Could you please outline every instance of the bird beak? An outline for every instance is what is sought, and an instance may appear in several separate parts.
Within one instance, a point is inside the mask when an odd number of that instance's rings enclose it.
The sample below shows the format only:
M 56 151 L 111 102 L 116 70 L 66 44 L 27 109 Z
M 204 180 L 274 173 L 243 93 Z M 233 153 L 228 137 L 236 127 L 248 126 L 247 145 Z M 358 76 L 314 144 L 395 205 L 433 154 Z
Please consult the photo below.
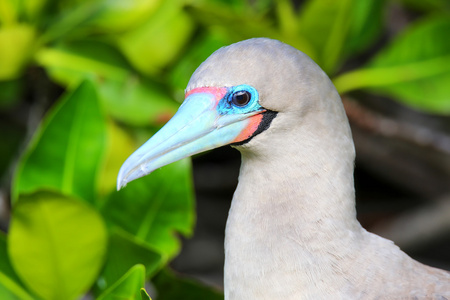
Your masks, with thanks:
M 227 144 L 239 142 L 248 138 L 257 128 L 262 118 L 262 110 L 239 114 L 220 114 L 217 107 L 219 102 L 227 92 L 227 88 L 200 88 L 188 93 L 185 100 L 173 118 L 125 161 L 120 170 L 117 180 L 117 189 L 124 187 L 128 182 L 142 177 L 163 166 L 189 156 Z

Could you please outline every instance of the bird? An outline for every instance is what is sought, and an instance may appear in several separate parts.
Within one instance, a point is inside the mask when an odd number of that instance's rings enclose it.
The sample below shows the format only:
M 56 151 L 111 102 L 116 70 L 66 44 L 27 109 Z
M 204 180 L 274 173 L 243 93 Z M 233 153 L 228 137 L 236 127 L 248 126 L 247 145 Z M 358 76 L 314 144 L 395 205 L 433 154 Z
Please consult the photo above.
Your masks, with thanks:
M 232 199 L 225 231 L 224 296 L 226 300 L 303 299 L 450 299 L 450 273 L 413 260 L 391 241 L 366 231 L 356 219 L 354 178 L 355 149 L 349 124 L 340 96 L 326 73 L 308 56 L 296 48 L 277 40 L 266 38 L 251 38 L 216 50 L 193 72 L 185 91 L 185 99 L 173 118 L 126 160 L 119 171 L 117 182 L 118 190 L 129 182 L 180 159 L 225 145 L 230 145 L 241 152 L 241 164 L 237 186 Z

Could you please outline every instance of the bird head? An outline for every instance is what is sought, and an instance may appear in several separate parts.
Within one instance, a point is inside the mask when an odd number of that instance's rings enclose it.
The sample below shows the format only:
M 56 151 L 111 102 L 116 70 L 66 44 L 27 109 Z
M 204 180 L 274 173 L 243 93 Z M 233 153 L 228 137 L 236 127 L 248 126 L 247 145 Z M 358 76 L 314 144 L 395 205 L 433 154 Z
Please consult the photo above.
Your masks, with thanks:
M 320 94 L 336 91 L 325 73 L 306 55 L 294 48 L 278 41 L 265 38 L 257 38 L 236 43 L 218 50 L 199 66 L 192 76 L 187 87 L 184 101 L 172 119 L 160 130 L 126 160 L 119 172 L 117 183 L 118 190 L 131 181 L 146 175 L 156 169 L 186 157 L 211 149 L 230 144 L 237 147 L 249 147 L 254 137 L 261 135 L 270 127 L 274 119 L 285 119 L 279 126 L 281 130 L 292 128 L 308 111 L 321 111 L 326 103 L 314 100 L 324 98 Z

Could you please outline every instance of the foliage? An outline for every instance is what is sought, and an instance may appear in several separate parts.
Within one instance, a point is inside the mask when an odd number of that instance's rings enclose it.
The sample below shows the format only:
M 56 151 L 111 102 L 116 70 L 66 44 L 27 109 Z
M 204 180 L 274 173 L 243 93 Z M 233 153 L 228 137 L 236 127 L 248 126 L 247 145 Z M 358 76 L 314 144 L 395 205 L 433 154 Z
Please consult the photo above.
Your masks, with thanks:
M 115 179 L 121 164 L 131 153 L 174 114 L 190 76 L 197 66 L 219 47 L 247 38 L 263 36 L 282 40 L 307 53 L 328 73 L 341 94 L 358 90 L 390 96 L 395 100 L 417 109 L 438 114 L 450 114 L 450 6 L 448 0 L 341 0 L 307 0 L 296 9 L 290 0 L 231 1 L 215 0 L 139 0 L 131 1 L 39 0 L 29 1 L 1 0 L 0 5 L 0 109 L 3 113 L 22 104 L 25 95 L 42 90 L 29 87 L 36 69 L 43 69 L 52 85 L 61 85 L 66 91 L 47 112 L 16 167 L 12 187 L 12 215 L 8 235 L 0 234 L 0 299 L 74 299 L 89 291 L 98 299 L 151 299 L 143 288 L 145 280 L 152 280 L 160 295 L 158 299 L 218 299 L 222 296 L 193 282 L 179 279 L 165 267 L 181 248 L 177 234 L 191 236 L 195 219 L 190 162 L 185 159 L 129 184 L 123 191 L 115 192 Z M 386 15 L 397 6 L 415 11 L 417 18 L 393 35 L 385 31 Z M 2 129 L 2 173 L 19 145 L 16 129 Z M 47 95 L 34 95 L 33 100 Z

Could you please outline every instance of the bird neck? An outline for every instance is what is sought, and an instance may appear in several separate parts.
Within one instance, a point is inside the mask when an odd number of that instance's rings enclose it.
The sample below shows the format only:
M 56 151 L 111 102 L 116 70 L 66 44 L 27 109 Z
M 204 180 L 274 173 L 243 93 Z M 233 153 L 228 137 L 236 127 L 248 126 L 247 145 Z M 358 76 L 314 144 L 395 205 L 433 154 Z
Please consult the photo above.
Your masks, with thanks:
M 234 195 L 227 222 L 225 248 L 225 281 L 226 299 L 251 299 L 255 295 L 232 296 L 233 293 L 240 293 L 239 286 L 249 284 L 262 287 L 269 281 L 279 282 L 285 289 L 276 296 L 289 292 L 289 286 L 296 287 L 302 286 L 306 289 L 311 282 L 330 275 L 324 274 L 325 270 L 332 270 L 331 265 L 336 256 L 351 261 L 352 254 L 346 252 L 349 245 L 361 243 L 363 230 L 356 219 L 353 179 L 354 149 L 349 128 L 335 130 L 331 128 L 295 128 L 289 132 L 289 139 L 281 133 L 285 130 L 273 123 L 274 130 L 278 131 L 269 142 L 256 136 L 252 144 L 260 143 L 266 145 L 258 150 L 241 148 L 242 162 L 239 178 L 239 183 Z M 283 270 L 294 270 L 295 274 L 285 275 Z M 320 137 L 312 136 L 311 132 L 322 132 Z M 344 132 L 343 136 L 336 136 L 335 132 Z M 240 266 L 246 266 L 243 271 Z
M 317 114 L 303 116 L 302 121 L 289 125 L 289 132 L 279 125 L 288 121 L 275 119 L 273 123 L 273 134 L 267 140 L 255 138 L 254 144 L 260 143 L 266 146 L 252 145 L 257 151 L 251 148 L 241 148 L 242 160 L 238 186 L 233 198 L 232 213 L 244 214 L 250 212 L 264 214 L 271 217 L 260 222 L 275 223 L 280 226 L 287 216 L 292 216 L 292 222 L 305 229 L 309 226 L 318 229 L 317 221 L 321 223 L 320 230 L 326 230 L 328 225 L 330 231 L 335 231 L 336 227 L 357 230 L 360 226 L 356 219 L 353 173 L 355 152 L 350 130 L 347 120 L 343 122 L 329 121 L 329 113 Z M 280 213 L 280 218 L 274 216 L 275 211 Z M 309 116 L 315 118 L 314 122 L 308 120 Z M 304 124 L 315 124 L 313 128 Z

